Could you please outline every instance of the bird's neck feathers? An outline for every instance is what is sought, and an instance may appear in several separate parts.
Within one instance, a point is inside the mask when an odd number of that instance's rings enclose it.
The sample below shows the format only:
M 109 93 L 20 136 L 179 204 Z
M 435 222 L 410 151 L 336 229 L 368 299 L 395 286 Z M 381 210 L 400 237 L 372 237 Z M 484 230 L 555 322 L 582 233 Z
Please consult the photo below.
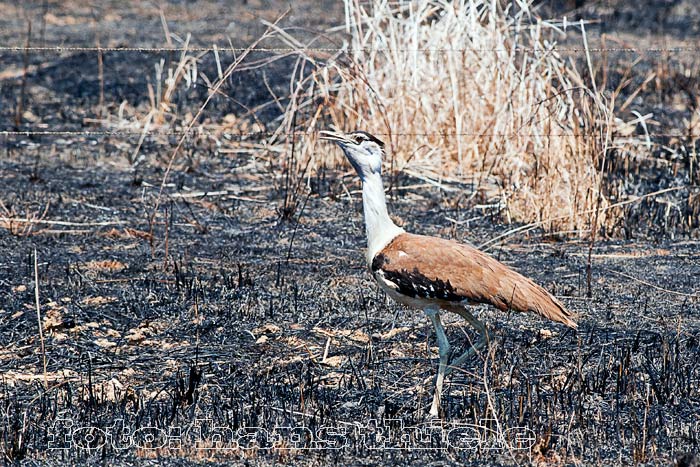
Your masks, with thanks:
M 362 177 L 364 215 L 368 242 L 367 259 L 370 264 L 375 255 L 380 251 L 398 235 L 405 232 L 403 229 L 395 225 L 389 216 L 386 203 L 386 199 L 380 172 L 372 172 Z

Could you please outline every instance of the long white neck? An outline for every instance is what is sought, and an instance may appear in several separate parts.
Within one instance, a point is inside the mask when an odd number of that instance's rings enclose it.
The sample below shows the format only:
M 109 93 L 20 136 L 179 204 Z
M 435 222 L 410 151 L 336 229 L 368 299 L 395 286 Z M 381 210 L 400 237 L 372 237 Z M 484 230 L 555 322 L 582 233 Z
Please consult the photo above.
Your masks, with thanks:
M 368 264 L 371 264 L 374 256 L 399 234 L 404 233 L 403 229 L 395 225 L 390 218 L 387 210 L 386 201 L 383 185 L 380 173 L 372 173 L 362 178 L 363 186 L 363 204 L 367 238 L 368 242 L 367 256 Z

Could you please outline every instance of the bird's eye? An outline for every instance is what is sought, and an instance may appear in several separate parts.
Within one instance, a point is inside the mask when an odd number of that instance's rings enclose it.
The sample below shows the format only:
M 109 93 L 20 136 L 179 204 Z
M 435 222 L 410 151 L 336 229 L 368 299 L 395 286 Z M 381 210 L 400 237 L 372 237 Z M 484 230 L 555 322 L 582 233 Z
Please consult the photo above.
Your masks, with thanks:
M 360 145 L 366 142 L 371 142 L 382 148 L 384 147 L 384 143 L 372 135 L 365 132 L 358 132 L 351 134 L 350 138 L 355 144 Z

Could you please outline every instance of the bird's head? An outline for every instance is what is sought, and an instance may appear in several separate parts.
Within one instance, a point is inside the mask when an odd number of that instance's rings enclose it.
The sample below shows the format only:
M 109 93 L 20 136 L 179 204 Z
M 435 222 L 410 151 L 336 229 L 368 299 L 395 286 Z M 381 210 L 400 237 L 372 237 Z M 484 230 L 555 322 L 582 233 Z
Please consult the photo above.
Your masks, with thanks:
M 339 145 L 347 158 L 358 174 L 363 181 L 372 174 L 381 174 L 382 159 L 384 155 L 384 143 L 374 136 L 364 131 L 355 131 L 348 133 L 343 133 L 331 131 L 320 131 L 321 139 L 332 141 Z

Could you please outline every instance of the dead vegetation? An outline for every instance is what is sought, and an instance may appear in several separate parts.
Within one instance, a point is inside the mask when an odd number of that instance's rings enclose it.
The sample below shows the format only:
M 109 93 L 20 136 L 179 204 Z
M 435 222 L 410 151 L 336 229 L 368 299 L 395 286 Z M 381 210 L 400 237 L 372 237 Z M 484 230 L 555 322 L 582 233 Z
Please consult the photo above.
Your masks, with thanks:
M 41 223 L 46 216 L 50 206 L 49 202 L 44 207 L 34 208 L 27 206 L 22 212 L 18 212 L 16 207 L 12 205 L 8 206 L 0 199 L 0 228 L 7 230 L 12 235 L 24 237 L 37 233 L 36 229 L 37 225 Z
M 401 4 L 390 2 L 365 3 L 355 0 L 345 0 L 347 42 L 339 53 L 324 60 L 284 32 L 279 33 L 289 46 L 296 49 L 302 61 L 282 125 L 285 133 L 301 131 L 308 135 L 298 147 L 300 160 L 311 160 L 313 167 L 329 164 L 314 135 L 317 130 L 329 125 L 344 129 L 362 128 L 383 136 L 389 144 L 387 169 L 425 177 L 436 183 L 455 178 L 471 185 L 473 198 L 497 205 L 507 221 L 536 222 L 548 229 L 586 235 L 593 227 L 595 216 L 599 226 L 615 222 L 620 212 L 607 212 L 608 199 L 602 192 L 606 156 L 614 147 L 623 150 L 614 138 L 620 126 L 634 127 L 637 121 L 626 125 L 614 116 L 616 94 L 598 90 L 589 55 L 583 63 L 588 69 L 559 55 L 555 38 L 564 32 L 562 24 L 534 17 L 527 2 L 505 5 L 495 0 L 443 3 L 426 0 Z M 584 37 L 580 48 L 588 54 L 583 22 L 577 27 Z

